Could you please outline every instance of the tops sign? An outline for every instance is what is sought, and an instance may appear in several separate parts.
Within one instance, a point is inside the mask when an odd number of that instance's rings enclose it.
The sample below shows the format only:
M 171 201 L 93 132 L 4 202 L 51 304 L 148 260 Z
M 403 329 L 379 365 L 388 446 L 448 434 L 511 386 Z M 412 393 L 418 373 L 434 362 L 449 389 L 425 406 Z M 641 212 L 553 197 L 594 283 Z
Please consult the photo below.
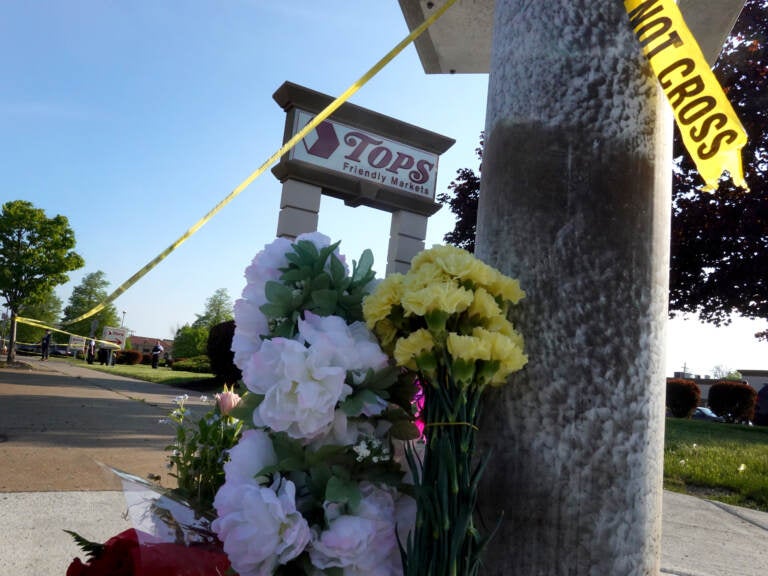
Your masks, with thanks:
M 326 119 L 292 149 L 289 157 L 329 170 L 423 197 L 435 199 L 438 156 L 368 132 Z M 315 115 L 301 110 L 296 110 L 293 135 L 308 124 Z

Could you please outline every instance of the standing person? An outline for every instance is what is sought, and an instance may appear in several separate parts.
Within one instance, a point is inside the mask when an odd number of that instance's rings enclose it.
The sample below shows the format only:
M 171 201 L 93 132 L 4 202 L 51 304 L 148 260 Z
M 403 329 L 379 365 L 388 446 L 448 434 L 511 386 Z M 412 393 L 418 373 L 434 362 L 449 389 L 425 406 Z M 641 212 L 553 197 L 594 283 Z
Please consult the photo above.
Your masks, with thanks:
M 41 344 L 41 360 L 43 361 L 48 359 L 49 355 L 51 336 L 51 331 L 46 329 L 46 332 L 42 339 Z
M 87 351 L 86 358 L 88 364 L 93 364 L 94 360 L 95 352 L 95 342 L 93 339 L 89 339 L 87 347 Z
M 152 369 L 156 369 L 158 366 L 160 355 L 163 353 L 164 349 L 160 342 L 161 341 L 157 341 L 151 351 L 152 357 Z

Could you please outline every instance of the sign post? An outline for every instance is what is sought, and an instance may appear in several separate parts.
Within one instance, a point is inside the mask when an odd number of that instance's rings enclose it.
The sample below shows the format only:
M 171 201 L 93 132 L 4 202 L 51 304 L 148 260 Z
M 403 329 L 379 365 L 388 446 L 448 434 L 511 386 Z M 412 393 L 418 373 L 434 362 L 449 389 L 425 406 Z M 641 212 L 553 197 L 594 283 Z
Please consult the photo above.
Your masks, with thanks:
M 428 216 L 434 214 L 440 207 L 435 198 L 439 156 L 453 144 L 454 140 L 357 106 L 347 103 L 339 108 L 330 119 L 323 122 L 288 153 L 272 171 L 283 184 L 277 235 L 293 239 L 302 233 L 316 230 L 322 194 L 338 198 L 353 207 L 363 205 L 392 212 L 387 273 L 407 271 L 413 256 L 423 249 Z M 274 99 L 287 111 L 284 138 L 286 142 L 334 99 L 328 96 L 286 81 L 274 94 Z

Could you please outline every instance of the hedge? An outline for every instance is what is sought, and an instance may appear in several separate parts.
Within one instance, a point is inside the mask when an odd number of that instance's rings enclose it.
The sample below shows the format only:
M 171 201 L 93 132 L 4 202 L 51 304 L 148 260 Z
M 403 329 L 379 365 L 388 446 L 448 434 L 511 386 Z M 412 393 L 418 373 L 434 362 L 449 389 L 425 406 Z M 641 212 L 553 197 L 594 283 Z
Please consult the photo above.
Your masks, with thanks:
M 753 421 L 757 398 L 757 392 L 748 384 L 744 382 L 721 380 L 712 385 L 709 391 L 708 403 L 710 408 L 718 415 L 723 417 L 729 422 Z
M 170 369 L 177 371 L 184 371 L 209 374 L 212 374 L 210 361 L 207 355 L 194 356 L 196 357 L 175 359 Z
M 681 418 L 688 418 L 699 404 L 701 393 L 699 388 L 695 381 L 689 379 L 675 378 L 668 378 L 666 388 L 666 405 L 674 417 Z

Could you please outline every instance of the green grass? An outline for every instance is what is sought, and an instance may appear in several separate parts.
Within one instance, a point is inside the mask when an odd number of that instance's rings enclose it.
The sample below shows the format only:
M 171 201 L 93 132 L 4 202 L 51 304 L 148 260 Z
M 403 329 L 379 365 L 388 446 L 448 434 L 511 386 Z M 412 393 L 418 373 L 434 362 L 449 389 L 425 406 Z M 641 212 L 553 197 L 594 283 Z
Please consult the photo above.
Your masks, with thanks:
M 755 427 L 671 418 L 667 418 L 665 440 L 664 485 L 666 489 L 704 497 L 730 504 L 768 511 L 768 427 Z
M 107 366 L 96 363 L 89 365 L 80 360 L 71 360 L 72 363 L 89 369 L 171 386 L 192 386 L 197 390 L 218 390 L 221 386 L 215 379 L 213 374 L 209 374 L 181 371 L 174 371 L 166 367 L 160 367 L 153 369 L 148 365 L 125 365 L 119 364 L 111 366 Z

